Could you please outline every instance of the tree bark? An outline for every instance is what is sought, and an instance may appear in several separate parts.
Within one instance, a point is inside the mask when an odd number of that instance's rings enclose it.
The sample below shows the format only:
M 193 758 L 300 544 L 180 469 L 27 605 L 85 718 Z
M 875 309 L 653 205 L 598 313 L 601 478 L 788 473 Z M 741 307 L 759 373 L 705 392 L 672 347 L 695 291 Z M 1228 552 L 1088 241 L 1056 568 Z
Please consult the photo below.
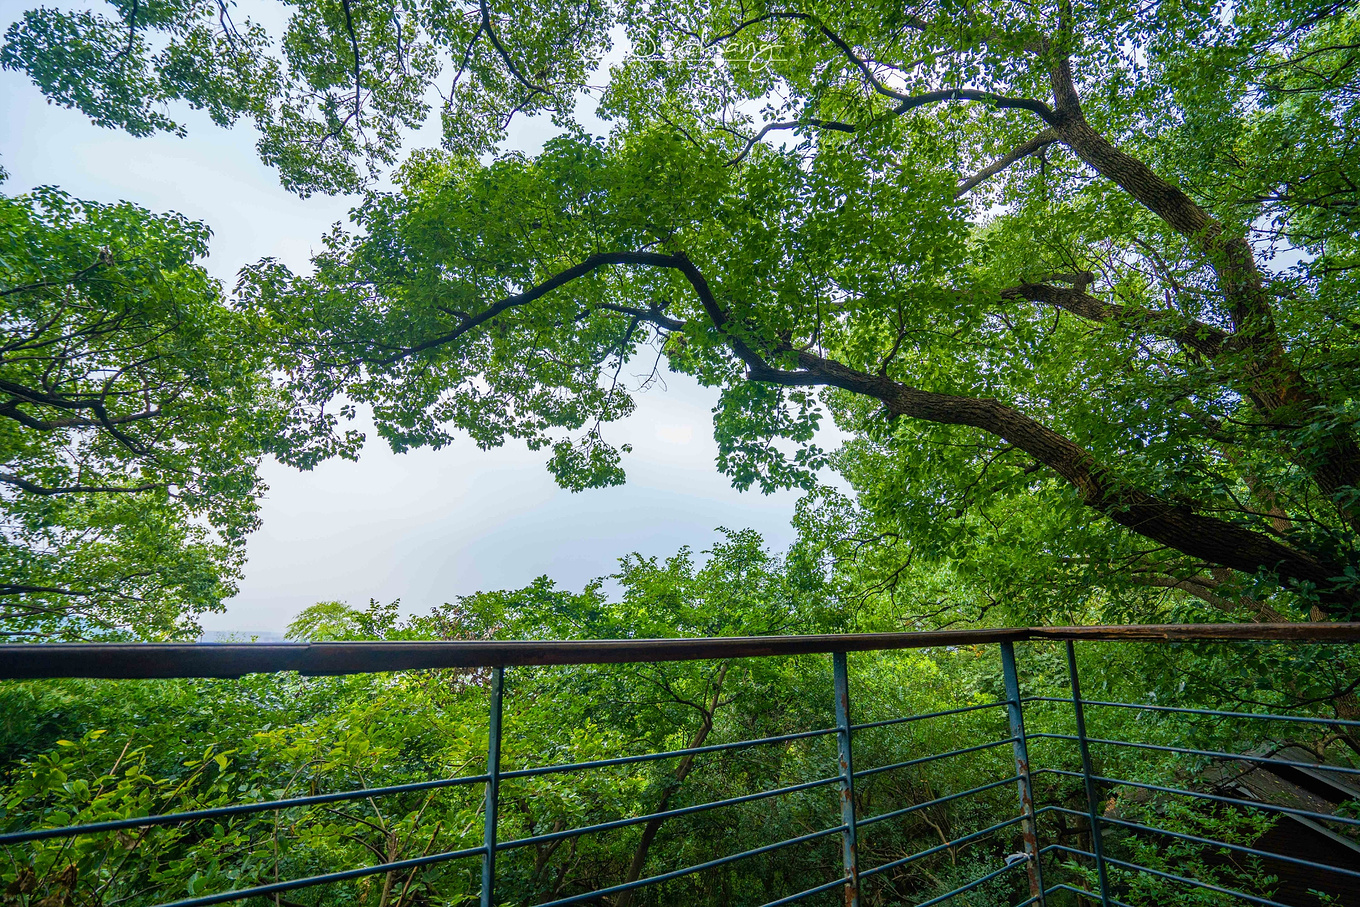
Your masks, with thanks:
M 1305 421 L 1326 403 L 1289 359 L 1278 333 L 1268 291 L 1246 237 L 1229 234 L 1221 224 L 1180 189 L 1158 175 L 1147 164 L 1117 148 L 1087 122 L 1072 77 L 1070 61 L 1063 59 L 1049 71 L 1055 106 L 1048 120 L 1060 139 L 1081 160 L 1118 185 L 1192 243 L 1204 254 L 1217 274 L 1234 327 L 1238 358 L 1236 363 L 1244 378 L 1244 391 L 1260 415 L 1272 425 L 1287 427 Z M 1349 428 L 1338 424 L 1323 428 L 1321 445 L 1312 451 L 1290 446 L 1295 463 L 1305 469 L 1351 527 L 1360 532 L 1360 497 L 1352 492 L 1360 486 L 1360 445 Z
M 880 376 L 866 374 L 804 351 L 798 354 L 799 372 L 785 372 L 758 364 L 750 368 L 751 378 L 786 384 L 826 384 L 880 399 L 891 415 L 920 419 L 940 424 L 964 425 L 981 429 L 1016 446 L 1056 472 L 1081 493 L 1083 503 L 1142 536 L 1203 560 L 1253 574 L 1264 568 L 1300 586 L 1318 588 L 1320 601 L 1330 610 L 1355 603 L 1354 595 L 1333 588 L 1332 578 L 1339 575 L 1341 569 L 1260 533 L 1223 520 L 1202 515 L 1185 505 L 1164 501 L 1137 487 L 1130 486 L 1095 461 L 1091 454 L 1068 438 L 999 401 L 923 391 Z

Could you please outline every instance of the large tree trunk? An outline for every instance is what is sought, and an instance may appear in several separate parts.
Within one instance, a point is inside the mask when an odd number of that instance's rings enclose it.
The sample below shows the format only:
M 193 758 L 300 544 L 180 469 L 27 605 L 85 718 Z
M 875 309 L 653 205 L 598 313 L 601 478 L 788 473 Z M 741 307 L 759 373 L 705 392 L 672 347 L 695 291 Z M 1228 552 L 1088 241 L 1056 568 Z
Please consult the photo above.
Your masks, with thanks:
M 1241 389 L 1268 424 L 1284 427 L 1305 422 L 1325 402 L 1290 360 L 1279 337 L 1268 290 L 1246 237 L 1234 235 L 1176 186 L 1161 177 L 1145 163 L 1117 148 L 1086 121 L 1072 78 L 1070 62 L 1064 59 L 1050 70 L 1055 109 L 1049 121 L 1061 141 L 1094 170 L 1117 184 L 1202 251 L 1218 275 L 1226 306 L 1234 324 L 1232 364 L 1243 377 Z M 1360 446 L 1348 426 L 1324 423 L 1322 443 L 1312 448 L 1288 447 L 1296 464 L 1305 469 L 1351 527 L 1360 532 L 1360 498 L 1350 491 L 1360 486 Z

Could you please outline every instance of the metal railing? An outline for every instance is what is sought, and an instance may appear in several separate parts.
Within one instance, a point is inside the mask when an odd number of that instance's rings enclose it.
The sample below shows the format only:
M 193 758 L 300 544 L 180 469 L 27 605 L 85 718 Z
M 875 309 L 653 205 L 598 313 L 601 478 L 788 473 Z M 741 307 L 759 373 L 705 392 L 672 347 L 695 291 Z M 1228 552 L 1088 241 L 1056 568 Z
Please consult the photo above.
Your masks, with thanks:
M 1097 773 L 1091 748 L 1121 748 L 1150 753 L 1273 765 L 1359 777 L 1357 768 L 1091 735 L 1086 710 L 1120 710 L 1328 728 L 1360 728 L 1360 720 L 1083 699 L 1074 643 L 1081 640 L 1360 643 L 1360 623 L 1345 624 L 1199 625 L 974 630 L 892 634 L 704 639 L 560 641 L 386 642 L 246 645 L 78 644 L 0 646 L 0 679 L 240 677 L 248 673 L 293 671 L 312 676 L 446 668 L 490 668 L 486 769 L 478 774 L 83 824 L 0 832 L 0 845 L 10 848 L 38 841 L 185 823 L 443 788 L 482 785 L 483 832 L 481 845 L 170 901 L 162 907 L 203 907 L 461 860 L 481 860 L 481 907 L 497 904 L 497 856 L 513 850 L 835 786 L 839 794 L 840 824 L 681 868 L 548 901 L 543 907 L 594 902 L 802 844 L 840 838 L 843 875 L 766 903 L 764 907 L 800 902 L 828 892 L 841 892 L 848 907 L 857 907 L 865 881 L 992 836 L 1018 835 L 1019 851 L 997 868 L 915 906 L 942 904 L 1011 873 L 1017 875 L 1018 906 L 1055 904 L 1060 894 L 1128 907 L 1118 896 L 1135 875 L 1272 907 L 1294 907 L 1273 899 L 1113 856 L 1105 841 L 1112 829 L 1145 840 L 1160 836 L 1213 853 L 1227 852 L 1337 875 L 1360 884 L 1360 869 L 1322 863 L 1123 818 L 1099 807 L 1099 789 L 1124 789 L 1360 829 L 1360 818 Z M 833 679 L 835 726 L 769 737 L 589 761 L 507 770 L 500 765 L 506 667 L 774 657 L 830 653 Z M 500 840 L 499 790 L 508 781 L 740 750 L 835 736 L 839 769 L 835 774 L 754 793 L 509 840 Z M 1004 692 L 1000 701 L 854 724 L 847 653 L 981 645 L 998 646 Z M 1014 785 L 1018 810 L 989 826 L 904 857 L 861 867 L 858 842 L 860 830 Z M 1007 746 L 1013 751 L 1014 775 L 863 818 L 857 814 L 856 785 L 874 776 Z M 865 769 L 854 768 L 855 735 L 864 731 L 1005 708 L 1006 737 Z M 1022 696 L 1015 642 L 1065 643 L 1070 696 Z M 1026 704 L 1070 708 L 1076 733 L 1026 732 Z M 1046 817 L 1065 817 L 1085 823 L 1090 849 L 1043 841 L 1041 823 Z M 1075 744 L 1079 768 L 1031 767 L 1031 744 Z M 1052 802 L 1036 807 L 1036 780 L 1051 778 L 1056 786 L 1080 781 L 1084 809 Z

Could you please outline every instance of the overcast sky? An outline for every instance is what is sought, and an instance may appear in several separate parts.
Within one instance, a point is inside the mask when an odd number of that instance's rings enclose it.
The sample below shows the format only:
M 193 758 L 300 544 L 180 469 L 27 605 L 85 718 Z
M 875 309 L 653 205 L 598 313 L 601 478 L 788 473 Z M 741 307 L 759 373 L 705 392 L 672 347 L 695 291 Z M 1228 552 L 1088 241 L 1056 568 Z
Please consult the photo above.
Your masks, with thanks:
M 484 453 L 464 439 L 444 450 L 395 455 L 381 442 L 369 442 L 359 462 L 329 462 L 306 474 L 271 462 L 263 469 L 271 490 L 263 502 L 263 527 L 251 538 L 244 582 L 225 613 L 204 618 L 207 630 L 276 632 L 313 601 L 339 599 L 355 604 L 400 598 L 409 610 L 419 610 L 476 590 L 521 587 L 543 573 L 571 589 L 614 570 L 617 558 L 633 550 L 665 557 L 686 544 L 700 551 L 714 541 L 716 527 L 755 528 L 776 548 L 789 543 L 795 494 L 737 493 L 715 469 L 710 412 L 717 394 L 675 374 L 666 385 L 640 396 L 633 416 L 607 429 L 607 439 L 635 447 L 625 461 L 630 481 L 623 487 L 572 494 L 558 489 L 544 467 L 546 452 L 529 452 L 521 443 Z M 175 109 L 172 116 L 189 126 L 186 139 L 163 135 L 140 139 L 92 126 L 82 114 L 49 104 L 23 75 L 0 70 L 0 162 L 11 174 L 2 191 L 14 194 L 45 183 L 97 202 L 128 200 L 157 211 L 176 210 L 210 225 L 215 233 L 207 268 L 230 287 L 240 266 L 270 255 L 303 270 L 320 237 L 335 221 L 344 221 L 353 199 L 318 197 L 302 200 L 282 189 L 274 172 L 257 161 L 254 132 L 246 123 L 225 131 L 191 110 Z M 532 153 L 549 134 L 550 125 L 540 121 L 517 125 L 512 145 Z M 0 30 L 27 5 L 11 1 L 0 13 Z

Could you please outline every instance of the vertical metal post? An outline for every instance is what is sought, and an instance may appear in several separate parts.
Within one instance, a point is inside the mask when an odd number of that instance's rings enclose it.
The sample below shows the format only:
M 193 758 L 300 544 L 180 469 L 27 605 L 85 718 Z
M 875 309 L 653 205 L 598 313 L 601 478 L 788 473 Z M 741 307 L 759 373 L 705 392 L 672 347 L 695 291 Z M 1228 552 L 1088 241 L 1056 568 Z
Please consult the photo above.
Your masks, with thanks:
M 497 666 L 493 668 L 490 695 L 490 704 L 486 794 L 485 798 L 482 879 L 480 898 L 480 907 L 494 907 L 495 868 L 500 767 L 502 702 L 504 681 L 504 668 Z
M 1041 907 L 1046 904 L 1037 834 L 1037 824 L 1033 798 L 1033 791 L 1014 648 L 1010 641 L 1000 643 L 1004 688 L 1006 693 L 1010 732 L 1013 739 L 1013 752 L 1017 770 L 1019 796 L 1022 819 L 1021 827 L 1024 853 L 1026 858 L 1031 898 L 1037 898 Z
M 845 875 L 845 907 L 859 907 L 859 876 L 857 864 L 857 829 L 854 796 L 852 749 L 847 659 L 845 652 L 834 652 L 833 659 L 834 689 L 839 748 L 839 763 L 841 771 L 840 792 L 841 797 L 843 856 Z
M 1092 841 L 1092 852 L 1095 857 L 1102 907 L 1110 907 L 1106 867 L 1104 858 L 1101 826 L 1085 724 L 1074 645 L 1071 639 L 1066 644 L 1070 681 L 1087 802 Z

